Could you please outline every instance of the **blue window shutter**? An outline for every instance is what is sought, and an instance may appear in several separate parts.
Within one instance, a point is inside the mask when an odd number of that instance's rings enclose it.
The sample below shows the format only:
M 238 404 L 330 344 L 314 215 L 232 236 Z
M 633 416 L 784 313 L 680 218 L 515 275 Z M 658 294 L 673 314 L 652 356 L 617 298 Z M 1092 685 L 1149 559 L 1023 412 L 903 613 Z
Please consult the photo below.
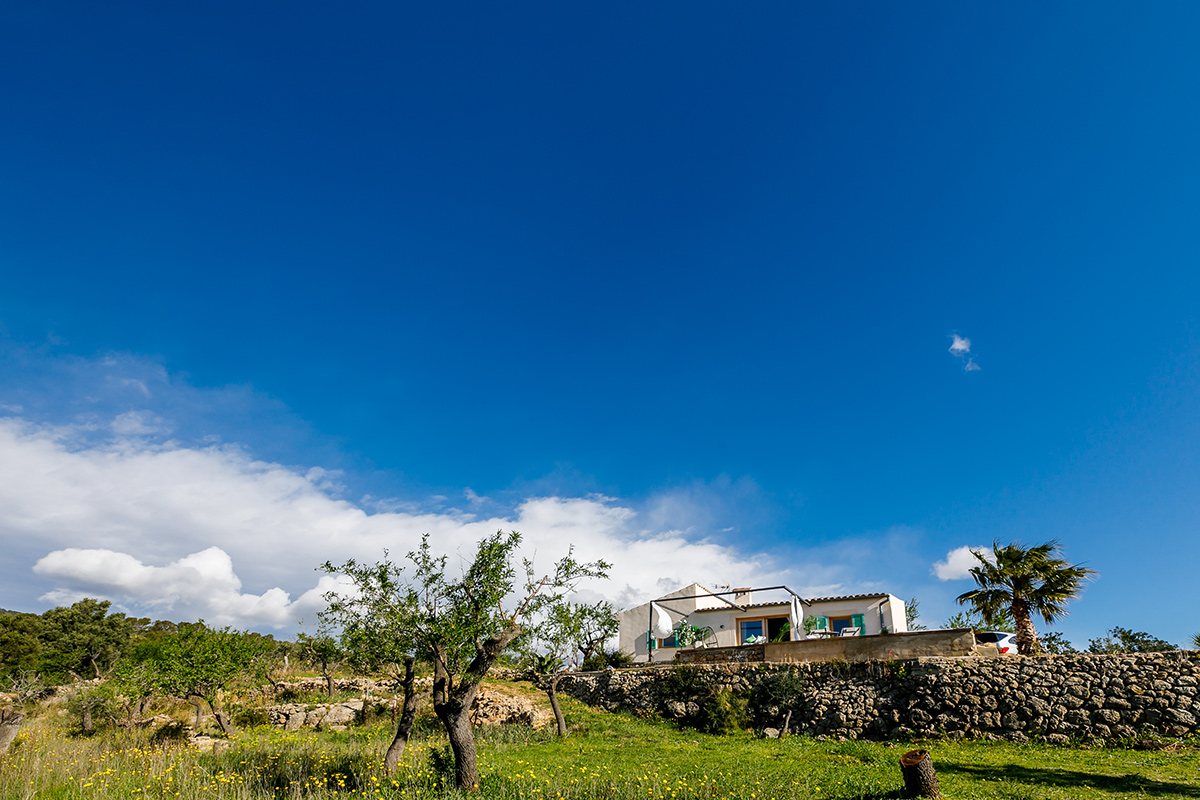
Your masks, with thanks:
M 829 626 L 828 617 L 824 616 L 817 616 L 818 625 L 817 629 L 819 630 L 828 629 Z
M 853 614 L 851 617 L 851 626 L 859 628 L 859 635 L 861 636 L 865 635 L 864 615 L 860 614 Z

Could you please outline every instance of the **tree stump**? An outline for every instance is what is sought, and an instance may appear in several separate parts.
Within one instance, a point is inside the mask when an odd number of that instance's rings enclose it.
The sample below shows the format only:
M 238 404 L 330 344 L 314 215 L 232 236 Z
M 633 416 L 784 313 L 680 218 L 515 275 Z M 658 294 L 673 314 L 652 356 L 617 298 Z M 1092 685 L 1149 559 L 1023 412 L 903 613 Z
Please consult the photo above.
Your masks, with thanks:
M 930 754 L 926 750 L 918 749 L 904 754 L 900 759 L 901 770 L 904 778 L 906 793 L 907 797 L 940 798 L 937 777 Z
M 6 752 L 18 733 L 23 717 L 22 713 L 9 707 L 9 708 L 0 709 L 0 756 Z

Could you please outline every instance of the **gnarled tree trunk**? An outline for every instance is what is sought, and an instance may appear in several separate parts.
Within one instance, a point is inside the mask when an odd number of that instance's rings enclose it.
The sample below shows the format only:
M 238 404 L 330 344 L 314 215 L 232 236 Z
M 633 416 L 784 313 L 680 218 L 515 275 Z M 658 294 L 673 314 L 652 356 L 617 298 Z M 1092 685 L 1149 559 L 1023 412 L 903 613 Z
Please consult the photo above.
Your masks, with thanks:
M 224 711 L 214 707 L 212 710 L 216 721 L 222 732 L 228 737 L 232 737 L 236 732 L 236 728 Z
M 8 708 L 0 709 L 0 755 L 6 753 L 19 731 L 20 726 L 23 720 L 23 714 L 10 707 Z
M 417 699 L 414 687 L 415 681 L 415 661 L 411 656 L 404 661 L 405 673 L 402 685 L 404 689 L 404 698 L 402 711 L 395 735 L 387 751 L 385 758 L 385 771 L 391 773 L 395 771 L 404 752 L 415 718 L 417 707 Z
M 436 646 L 431 653 L 435 668 L 433 692 L 434 710 L 447 732 L 455 759 L 455 784 L 457 788 L 472 792 L 479 792 L 479 779 L 476 747 L 469 714 L 481 682 L 498 657 L 522 632 L 521 626 L 514 624 L 498 636 L 486 640 L 479 645 L 476 655 L 455 685 L 447 669 L 445 652 Z
M 321 663 L 322 669 L 322 673 L 326 683 L 328 700 L 332 702 L 335 694 L 335 683 L 328 661 L 324 660 Z

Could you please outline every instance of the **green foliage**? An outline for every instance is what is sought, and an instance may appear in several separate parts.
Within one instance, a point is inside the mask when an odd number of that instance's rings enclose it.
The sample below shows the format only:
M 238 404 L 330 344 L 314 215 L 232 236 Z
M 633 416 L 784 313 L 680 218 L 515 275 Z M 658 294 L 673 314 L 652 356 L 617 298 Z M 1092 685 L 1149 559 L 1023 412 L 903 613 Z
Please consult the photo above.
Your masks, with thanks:
M 1193 636 L 1191 640 L 1191 644 L 1192 648 L 1196 649 L 1200 649 L 1200 631 Z
M 1077 565 L 1072 565 L 1056 555 L 1061 550 L 1058 541 L 1052 541 L 1028 548 L 1016 543 L 1003 546 L 994 541 L 990 558 L 979 552 L 974 553 L 979 564 L 970 570 L 978 588 L 960 595 L 957 599 L 960 604 L 969 604 L 990 627 L 1001 612 L 1007 608 L 1016 626 L 1019 652 L 1028 655 L 1036 646 L 1036 637 L 1031 618 L 1036 613 L 1049 625 L 1067 613 L 1066 604 L 1080 593 L 1083 580 L 1095 575 L 1093 570 Z
M 43 614 L 41 636 L 43 647 L 41 670 L 48 678 L 58 681 L 66 680 L 72 672 L 85 677 L 100 677 L 128 649 L 133 633 L 133 623 L 123 614 L 108 614 L 110 602 L 86 598 L 68 607 L 51 609 Z
M 974 631 L 989 630 L 1015 633 L 1015 623 L 1007 609 L 1000 609 L 995 614 L 990 623 L 984 621 L 982 617 L 969 610 L 958 612 L 947 619 L 944 627 L 952 629 L 969 629 Z
M 120 696 L 115 686 L 110 681 L 101 681 L 96 683 L 85 683 L 77 685 L 70 693 L 67 700 L 67 709 L 82 734 L 91 735 L 98 731 L 115 727 L 121 719 L 127 719 L 128 699 Z
M 726 734 L 745 729 L 749 721 L 746 699 L 716 686 L 706 678 L 703 672 L 691 666 L 676 666 L 671 668 L 663 678 L 662 695 L 667 699 L 684 705 L 686 712 L 675 720 L 681 725 L 714 734 Z
M 520 534 L 500 532 L 479 542 L 476 556 L 460 578 L 447 574 L 447 557 L 433 555 L 426 535 L 418 549 L 407 556 L 412 566 L 411 578 L 403 567 L 386 560 L 369 566 L 352 560 L 338 566 L 325 562 L 323 570 L 348 576 L 357 590 L 352 594 L 329 593 L 326 598 L 330 604 L 320 618 L 342 630 L 342 645 L 362 663 L 398 663 L 414 651 L 442 666 L 449 675 L 461 675 L 485 650 L 485 643 L 507 634 L 520 635 L 532 621 L 541 617 L 583 578 L 604 576 L 607 563 L 582 564 L 570 553 L 556 564 L 554 573 L 539 578 L 526 560 L 522 586 L 513 562 L 520 543 Z M 505 604 L 519 588 L 520 601 Z M 484 677 L 480 672 L 471 676 L 476 681 Z M 489 666 L 499 654 L 499 650 L 488 660 Z
M 559 672 L 563 669 L 563 663 L 561 659 L 553 653 L 546 653 L 536 654 L 531 655 L 530 667 L 535 674 L 543 675 L 547 675 Z
M 808 685 L 797 671 L 788 670 L 780 672 L 774 672 L 762 677 L 752 689 L 748 697 L 747 710 L 756 725 L 765 726 L 778 721 L 786 714 L 787 710 L 798 707 L 803 699 Z
M 619 625 L 613 606 L 606 602 L 587 604 L 558 600 L 546 607 L 542 617 L 521 641 L 521 647 L 526 653 L 525 661 L 529 662 L 540 652 L 548 653 L 559 665 L 556 671 L 582 664 L 602 652 L 604 642 L 615 634 Z
M 273 640 L 258 634 L 237 631 L 230 628 L 212 629 L 200 622 L 178 625 L 178 631 L 162 638 L 153 650 L 153 661 L 145 662 L 149 669 L 148 681 L 168 695 L 184 699 L 194 696 L 204 699 L 212 708 L 219 692 L 241 677 L 261 682 L 264 656 L 273 649 Z
M 1174 645 L 1144 632 L 1134 631 L 1117 626 L 1111 629 L 1107 636 L 1089 640 L 1088 652 L 1094 654 L 1153 652 L 1172 651 L 1177 649 Z
M 926 630 L 927 626 L 919 622 L 919 601 L 914 597 L 905 603 L 905 610 L 907 630 L 914 631 Z
M 11 612 L 0 615 L 0 675 L 10 676 L 23 671 L 37 671 L 42 648 L 41 638 L 42 628 L 42 621 L 37 615 Z
M 581 669 L 587 671 L 600 671 L 610 667 L 618 668 L 635 663 L 632 655 L 617 648 L 608 650 L 602 650 L 594 654 L 581 665 Z
M 1061 632 L 1054 631 L 1043 634 L 1039 639 L 1041 645 L 1044 651 L 1050 654 L 1057 655 L 1068 655 L 1078 653 L 1078 650 L 1065 637 Z
M 266 708 L 256 707 L 238 707 L 231 716 L 235 725 L 239 727 L 250 728 L 269 725 L 269 716 Z
M 450 746 L 446 744 L 441 746 L 435 745 L 430 747 L 428 753 L 429 766 L 430 772 L 434 775 L 439 786 L 444 785 L 453 772 L 454 766 L 454 756 Z
M 157 642 L 178 629 L 176 622 L 152 621 L 147 618 L 133 619 L 119 613 L 108 613 L 110 603 L 88 598 L 67 607 L 54 608 L 40 615 L 11 612 L 0 614 L 0 677 L 11 677 L 23 672 L 37 673 L 52 686 L 73 680 L 73 675 L 86 679 L 106 675 L 128 655 L 136 661 L 145 661 Z

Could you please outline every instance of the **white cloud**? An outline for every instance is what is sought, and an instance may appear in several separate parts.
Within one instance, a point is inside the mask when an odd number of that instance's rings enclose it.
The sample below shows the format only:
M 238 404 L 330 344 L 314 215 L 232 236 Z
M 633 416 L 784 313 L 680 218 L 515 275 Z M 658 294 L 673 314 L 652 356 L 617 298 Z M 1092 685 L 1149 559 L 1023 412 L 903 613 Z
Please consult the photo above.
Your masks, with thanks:
M 960 359 L 963 363 L 963 370 L 967 372 L 982 370 L 970 354 L 971 348 L 971 340 L 956 334 L 951 334 L 952 342 L 948 350 L 948 352 Z
M 480 537 L 502 529 L 522 532 L 527 551 L 543 570 L 573 543 L 579 559 L 612 561 L 611 580 L 581 587 L 590 598 L 604 597 L 622 606 L 641 602 L 653 594 L 694 581 L 710 584 L 765 585 L 786 582 L 797 588 L 837 586 L 828 560 L 810 571 L 802 554 L 793 553 L 788 560 L 754 555 L 705 538 L 705 531 L 692 524 L 713 511 L 686 504 L 676 495 L 639 505 L 606 497 L 527 497 L 509 510 L 482 515 L 408 507 L 374 513 L 336 496 L 336 475 L 320 469 L 303 470 L 254 459 L 243 448 L 217 445 L 190 447 L 141 436 L 118 436 L 101 442 L 69 425 L 40 425 L 13 418 L 0 418 L 0 542 L 0 568 L 8 578 L 7 597 L 18 589 L 53 603 L 96 595 L 143 615 L 179 620 L 202 617 L 211 622 L 246 627 L 291 628 L 301 616 L 311 620 L 329 578 L 313 571 L 323 561 L 377 560 L 385 549 L 399 559 L 427 532 L 435 549 L 452 554 L 452 562 L 469 557 Z
M 133 410 L 118 415 L 109 426 L 114 433 L 123 436 L 142 436 L 168 433 L 172 428 L 164 420 L 151 412 L 139 410 Z
M 962 546 L 949 552 L 944 561 L 935 562 L 933 566 L 933 572 L 940 580 L 945 581 L 970 578 L 970 569 L 980 564 L 973 552 L 980 552 L 987 558 L 991 553 L 990 548 L 980 547 Z

